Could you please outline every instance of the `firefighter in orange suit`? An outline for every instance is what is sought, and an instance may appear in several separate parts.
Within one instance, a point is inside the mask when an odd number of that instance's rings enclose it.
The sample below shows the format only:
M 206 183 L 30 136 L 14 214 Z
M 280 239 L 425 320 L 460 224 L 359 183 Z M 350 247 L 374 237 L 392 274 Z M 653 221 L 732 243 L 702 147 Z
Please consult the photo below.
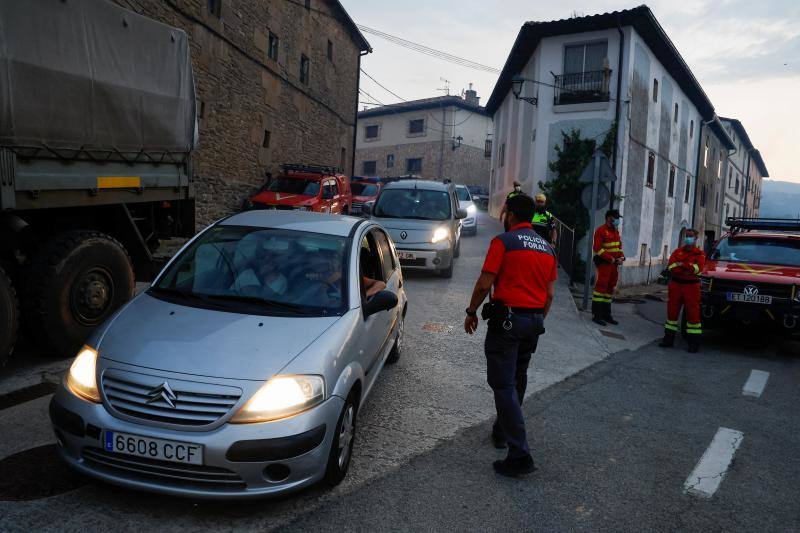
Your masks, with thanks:
M 613 298 L 613 294 L 617 284 L 619 275 L 619 266 L 624 262 L 625 258 L 622 248 L 620 233 L 618 229 L 621 221 L 621 216 L 618 210 L 614 209 L 605 212 L 605 224 L 597 228 L 594 234 L 593 245 L 593 260 L 596 266 L 596 281 L 593 294 L 592 307 L 593 321 L 598 324 L 604 326 L 609 323 L 615 325 L 619 323 L 611 315 L 611 305 Z
M 705 253 L 696 246 L 698 232 L 693 229 L 685 230 L 682 246 L 675 250 L 669 258 L 667 269 L 669 273 L 668 298 L 668 313 L 664 337 L 660 344 L 661 347 L 673 347 L 675 336 L 679 328 L 679 317 L 682 306 L 686 319 L 686 336 L 688 341 L 690 353 L 695 353 L 699 351 L 700 339 L 702 333 L 701 316 L 701 298 L 700 275 L 703 269 L 705 261 Z

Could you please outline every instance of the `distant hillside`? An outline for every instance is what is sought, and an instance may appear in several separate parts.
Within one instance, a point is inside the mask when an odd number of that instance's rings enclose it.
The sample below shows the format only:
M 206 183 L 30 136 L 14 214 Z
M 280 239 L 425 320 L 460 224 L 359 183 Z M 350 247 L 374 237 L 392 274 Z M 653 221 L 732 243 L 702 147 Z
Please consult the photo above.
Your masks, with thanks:
M 762 187 L 762 196 L 760 210 L 760 217 L 791 218 L 800 218 L 800 183 L 773 181 L 765 178 Z

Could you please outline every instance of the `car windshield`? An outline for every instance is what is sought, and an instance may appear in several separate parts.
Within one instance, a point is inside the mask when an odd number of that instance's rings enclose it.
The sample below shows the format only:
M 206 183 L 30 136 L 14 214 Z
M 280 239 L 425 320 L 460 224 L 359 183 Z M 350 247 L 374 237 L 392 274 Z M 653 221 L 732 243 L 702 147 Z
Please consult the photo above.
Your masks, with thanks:
M 457 187 L 456 189 L 456 193 L 459 201 L 470 201 L 472 200 L 469 192 L 467 188 L 465 187 Z
M 274 229 L 231 226 L 215 226 L 202 235 L 177 257 L 151 289 L 155 296 L 178 300 L 185 305 L 216 308 L 248 314 L 325 316 L 344 312 L 346 304 L 345 292 L 346 284 L 344 265 L 347 238 L 314 233 Z
M 320 189 L 320 182 L 317 180 L 297 178 L 292 178 L 281 176 L 275 178 L 267 185 L 266 190 L 272 192 L 277 192 L 309 196 L 317 196 Z
M 375 216 L 389 218 L 402 218 L 432 220 L 448 220 L 451 216 L 451 205 L 449 192 L 420 189 L 414 189 L 388 189 L 383 191 L 377 201 L 374 212 Z
M 726 238 L 721 241 L 711 255 L 711 259 L 716 260 L 746 263 L 758 263 L 762 264 L 800 267 L 800 241 L 776 238 L 768 239 L 740 238 Z
M 378 186 L 374 184 L 358 183 L 351 183 L 351 189 L 352 195 L 357 196 L 375 196 L 378 192 Z

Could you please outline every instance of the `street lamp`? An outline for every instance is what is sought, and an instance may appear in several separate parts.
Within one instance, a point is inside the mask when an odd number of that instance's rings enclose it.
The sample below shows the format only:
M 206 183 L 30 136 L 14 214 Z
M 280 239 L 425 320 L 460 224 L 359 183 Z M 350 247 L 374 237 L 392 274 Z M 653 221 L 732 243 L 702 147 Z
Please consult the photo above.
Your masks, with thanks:
M 535 82 L 536 80 L 527 79 L 519 75 L 515 75 L 511 81 L 512 87 L 511 87 L 513 95 L 516 99 L 525 101 L 535 106 L 539 105 L 538 104 L 538 97 L 525 97 L 521 96 L 524 83 L 527 81 Z

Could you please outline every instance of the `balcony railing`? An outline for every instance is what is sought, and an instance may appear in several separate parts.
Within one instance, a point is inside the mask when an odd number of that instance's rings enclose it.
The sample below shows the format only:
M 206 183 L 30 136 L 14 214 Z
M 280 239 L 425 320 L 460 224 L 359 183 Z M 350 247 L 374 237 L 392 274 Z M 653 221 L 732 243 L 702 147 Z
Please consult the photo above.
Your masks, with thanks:
M 606 102 L 610 100 L 610 89 L 611 69 L 555 75 L 555 90 L 554 105 L 560 105 L 597 102 Z

